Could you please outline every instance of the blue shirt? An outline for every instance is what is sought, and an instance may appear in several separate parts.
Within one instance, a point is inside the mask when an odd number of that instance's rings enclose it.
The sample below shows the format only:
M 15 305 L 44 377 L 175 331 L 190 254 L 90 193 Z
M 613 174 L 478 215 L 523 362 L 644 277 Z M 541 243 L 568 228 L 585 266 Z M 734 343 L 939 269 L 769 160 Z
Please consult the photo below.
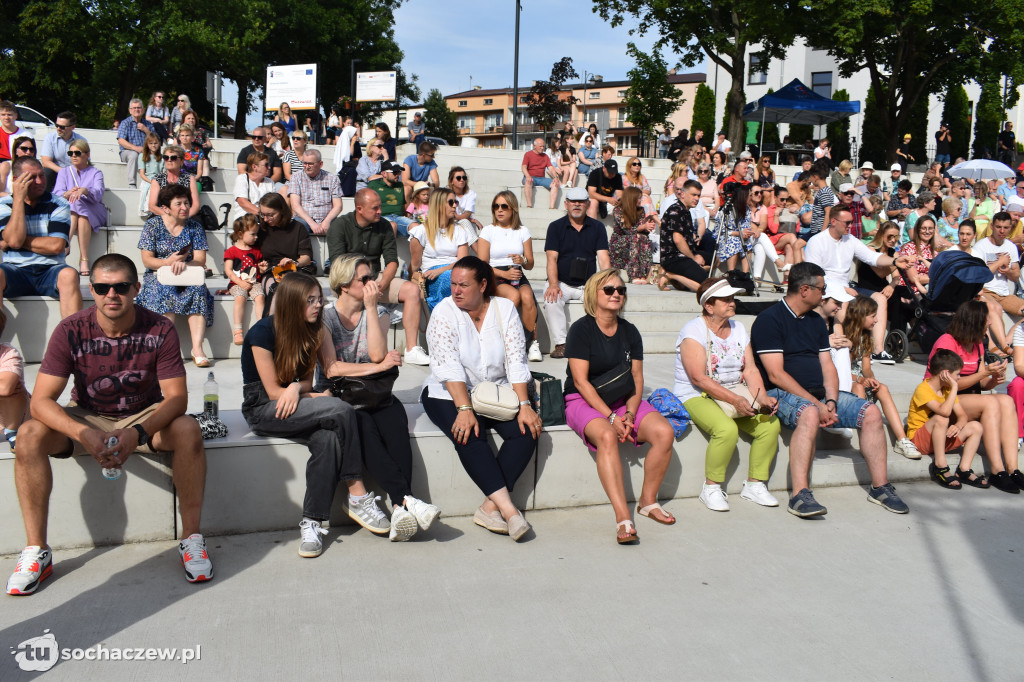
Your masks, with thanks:
M 132 116 L 128 116 L 120 122 L 117 133 L 117 137 L 137 146 L 144 146 L 145 140 L 147 134 L 137 128 L 137 123 Z M 141 122 L 148 128 L 150 132 L 154 131 L 153 123 L 143 119 Z M 122 145 L 121 149 L 129 149 Z
M 557 251 L 557 260 L 558 280 L 572 287 L 581 287 L 590 276 L 597 272 L 596 256 L 598 251 L 610 249 L 605 224 L 586 216 L 582 227 L 579 231 L 571 225 L 568 215 L 550 223 L 546 234 L 545 251 Z M 575 268 L 572 266 L 579 261 Z
M 1003 198 L 1005 206 L 1005 202 L 1016 196 L 1015 184 L 1004 183 L 998 186 L 997 192 L 997 196 Z
M 61 237 L 67 244 L 69 240 L 70 222 L 70 204 L 63 198 L 47 192 L 33 205 L 25 205 L 26 235 L 30 237 Z M 62 249 L 57 255 L 41 255 L 26 249 L 20 250 L 8 250 L 3 253 L 4 263 L 20 267 L 34 265 L 52 266 L 65 264 L 65 255 Z M 0 238 L 3 238 L 3 231 L 11 217 L 13 200 L 11 196 L 0 198 Z
M 415 182 L 423 181 L 428 183 L 431 170 L 437 169 L 437 164 L 432 158 L 427 164 L 420 166 L 418 162 L 418 157 L 415 153 L 405 158 L 404 165 L 410 169 L 410 177 Z
M 820 400 L 825 396 L 823 375 L 819 353 L 829 351 L 829 335 L 824 319 L 813 310 L 798 317 L 783 299 L 757 316 L 752 326 L 750 336 L 752 348 L 755 354 L 755 363 L 761 374 L 766 390 L 777 388 L 770 380 L 761 359 L 762 354 L 782 354 L 784 370 L 812 395 Z
M 50 158 L 59 166 L 63 168 L 71 166 L 71 162 L 67 152 L 71 142 L 75 140 L 84 140 L 85 138 L 76 132 L 73 132 L 70 139 L 66 141 L 56 132 L 51 132 L 44 140 L 40 153 L 40 157 L 46 156 Z

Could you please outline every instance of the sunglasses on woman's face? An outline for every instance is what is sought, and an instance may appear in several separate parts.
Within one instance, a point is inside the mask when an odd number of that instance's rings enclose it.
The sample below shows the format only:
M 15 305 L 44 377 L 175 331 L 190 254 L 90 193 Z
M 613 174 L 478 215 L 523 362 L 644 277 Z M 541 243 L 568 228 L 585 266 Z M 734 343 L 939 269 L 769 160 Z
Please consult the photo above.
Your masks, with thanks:
M 492 210 L 510 210 L 510 205 L 503 203 L 500 204 L 496 203 L 492 205 Z
M 621 296 L 625 296 L 627 290 L 625 285 L 621 285 L 617 287 L 611 286 L 610 285 L 602 287 L 602 291 L 608 296 L 610 296 L 617 292 Z
M 294 141 L 304 141 L 305 139 L 305 137 L 301 136 L 293 136 L 290 138 Z
M 367 274 L 360 277 L 355 278 L 354 281 L 358 281 L 360 284 L 364 285 L 368 282 L 374 278 L 371 274 Z
M 448 206 L 453 207 L 457 206 L 458 203 L 457 200 L 452 199 L 448 199 L 447 202 Z
M 168 161 L 175 161 L 179 160 L 180 157 L 176 155 L 163 155 L 161 160 Z
M 757 197 L 762 196 L 762 192 L 760 191 L 756 191 L 754 192 L 750 192 L 751 196 Z
M 85 153 L 79 150 L 70 150 L 69 149 L 68 154 L 69 157 L 73 157 L 84 156 Z M 24 151 L 24 149 L 21 150 Z
M 634 163 L 629 164 L 634 167 L 642 167 L 642 164 L 638 162 L 634 162 Z
M 453 177 L 453 181 L 464 181 L 468 178 L 464 175 L 457 175 Z
M 34 147 L 28 146 L 21 146 L 16 148 L 16 151 L 28 154 L 34 155 L 36 151 Z M 78 155 L 82 152 L 74 152 L 74 155 Z

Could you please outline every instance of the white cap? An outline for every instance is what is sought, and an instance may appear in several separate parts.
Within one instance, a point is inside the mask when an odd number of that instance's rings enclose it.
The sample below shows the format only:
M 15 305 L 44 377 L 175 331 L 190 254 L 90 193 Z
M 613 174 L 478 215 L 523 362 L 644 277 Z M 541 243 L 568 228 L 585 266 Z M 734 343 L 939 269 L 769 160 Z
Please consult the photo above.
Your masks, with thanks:
M 720 281 L 715 283 L 704 292 L 699 299 L 699 305 L 703 306 L 706 302 L 712 298 L 722 298 L 736 295 L 745 291 L 742 289 L 731 286 L 727 279 L 723 278 Z
M 902 171 L 902 166 L 898 163 L 893 163 L 890 168 L 890 171 Z
M 841 284 L 831 280 L 826 280 L 826 289 L 823 297 L 833 299 L 839 303 L 843 303 L 854 300 L 855 297 L 849 294 Z
M 861 165 L 861 169 L 865 169 L 874 170 L 874 167 L 872 162 L 870 161 L 866 161 Z
M 839 193 L 843 194 L 854 191 L 854 185 L 851 183 L 842 183 L 839 187 Z

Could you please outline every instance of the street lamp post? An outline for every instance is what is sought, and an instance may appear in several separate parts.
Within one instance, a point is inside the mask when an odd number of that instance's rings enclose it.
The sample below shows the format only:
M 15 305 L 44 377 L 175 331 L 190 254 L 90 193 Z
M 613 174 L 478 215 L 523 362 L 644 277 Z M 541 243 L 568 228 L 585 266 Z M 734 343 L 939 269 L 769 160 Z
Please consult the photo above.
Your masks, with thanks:
M 515 27 L 515 45 L 514 68 L 513 103 L 512 142 L 513 151 L 518 149 L 518 107 L 519 103 L 518 88 L 519 44 L 520 16 L 522 6 L 520 0 L 516 0 Z
M 595 83 L 603 81 L 603 76 L 597 75 L 599 74 L 590 73 L 585 70 L 584 75 L 583 87 L 582 128 L 585 130 L 587 126 L 586 113 L 587 96 L 586 95 L 587 85 L 590 83 Z

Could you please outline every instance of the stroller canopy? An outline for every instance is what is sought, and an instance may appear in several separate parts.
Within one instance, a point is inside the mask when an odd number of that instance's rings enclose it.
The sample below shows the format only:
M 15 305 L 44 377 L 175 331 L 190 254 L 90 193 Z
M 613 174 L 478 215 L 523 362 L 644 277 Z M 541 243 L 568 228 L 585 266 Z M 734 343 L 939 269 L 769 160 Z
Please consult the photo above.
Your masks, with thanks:
M 983 260 L 965 252 L 956 250 L 945 250 L 936 255 L 929 270 L 929 299 L 933 306 L 943 309 L 953 311 L 962 303 L 977 296 L 985 284 L 995 278 Z

